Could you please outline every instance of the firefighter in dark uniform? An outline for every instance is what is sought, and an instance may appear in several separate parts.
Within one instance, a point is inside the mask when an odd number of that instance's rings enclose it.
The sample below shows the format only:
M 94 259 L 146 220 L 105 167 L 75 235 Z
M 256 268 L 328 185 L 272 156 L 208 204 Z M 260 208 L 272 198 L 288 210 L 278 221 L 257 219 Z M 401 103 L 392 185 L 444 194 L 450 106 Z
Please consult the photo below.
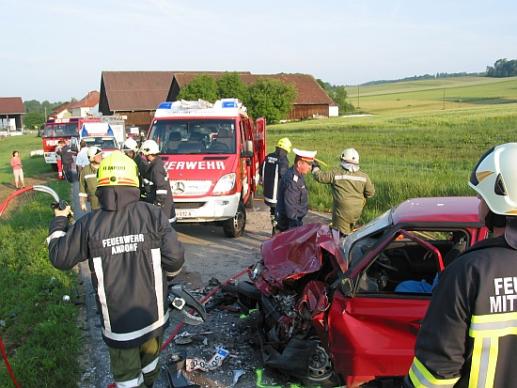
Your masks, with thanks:
M 174 223 L 176 220 L 176 214 L 173 199 L 172 192 L 169 181 L 167 172 L 165 169 L 163 161 L 159 155 L 159 145 L 153 140 L 146 140 L 142 145 L 140 149 L 142 153 L 149 161 L 146 171 L 141 173 L 146 194 L 145 201 L 153 204 L 162 208 L 168 218 L 170 223 Z
M 65 270 L 71 269 L 81 261 L 88 260 L 101 318 L 101 331 L 109 350 L 113 376 L 118 387 L 151 387 L 159 373 L 159 354 L 163 332 L 168 321 L 167 296 L 167 277 L 176 275 L 182 268 L 184 261 L 184 250 L 163 212 L 156 207 L 139 200 L 137 169 L 135 163 L 120 151 L 115 151 L 101 162 L 98 172 L 98 185 L 97 194 L 102 209 L 88 213 L 69 227 L 67 217 L 70 213 L 70 206 L 63 210 L 56 209 L 47 240 L 50 260 L 55 267 Z
M 141 199 L 144 200 L 146 199 L 146 194 L 142 179 L 142 175 L 145 174 L 149 166 L 149 162 L 143 158 L 139 151 L 138 143 L 132 138 L 128 138 L 123 144 L 122 149 L 127 156 L 134 160 L 138 168 L 139 185 L 141 193 Z
M 63 172 L 65 177 L 69 183 L 73 183 L 77 181 L 77 172 L 75 162 L 75 158 L 77 153 L 72 150 L 69 144 L 66 144 L 64 140 L 59 140 L 59 147 L 56 153 L 61 159 L 62 166 Z
M 88 149 L 87 154 L 90 164 L 81 169 L 79 180 L 79 199 L 80 207 L 83 212 L 87 212 L 87 200 L 90 204 L 91 210 L 95 210 L 100 208 L 99 200 L 95 193 L 97 188 L 97 172 L 102 159 L 102 150 L 99 148 L 91 145 Z
M 472 173 L 469 184 L 477 193 L 480 200 L 479 212 L 480 218 L 493 233 L 492 237 L 476 244 L 452 262 L 446 269 L 433 293 L 431 303 L 417 337 L 414 360 L 404 384 L 411 387 L 510 387 L 517 383 L 517 263 L 517 143 L 509 143 L 494 147 L 482 156 Z
M 367 174 L 360 170 L 359 163 L 359 153 L 353 148 L 346 148 L 341 155 L 341 167 L 329 171 L 325 171 L 320 170 L 319 166 L 316 162 L 312 171 L 315 180 L 321 183 L 330 184 L 332 189 L 333 202 L 332 221 L 332 227 L 340 232 L 343 237 L 350 234 L 361 215 L 367 199 L 372 197 L 375 192 L 374 186 Z
M 289 167 L 289 162 L 287 156 L 291 151 L 292 144 L 288 138 L 281 138 L 277 143 L 275 151 L 267 155 L 263 163 L 261 174 L 263 189 L 264 201 L 266 205 L 270 207 L 271 220 L 274 234 L 276 230 L 277 221 L 276 220 L 276 210 L 279 185 L 283 176 L 284 176 Z
M 303 219 L 308 211 L 308 195 L 304 177 L 311 169 L 317 151 L 308 151 L 293 149 L 295 156 L 294 165 L 288 169 L 281 181 L 277 206 L 277 219 L 278 221 L 277 228 L 280 232 L 303 225 Z

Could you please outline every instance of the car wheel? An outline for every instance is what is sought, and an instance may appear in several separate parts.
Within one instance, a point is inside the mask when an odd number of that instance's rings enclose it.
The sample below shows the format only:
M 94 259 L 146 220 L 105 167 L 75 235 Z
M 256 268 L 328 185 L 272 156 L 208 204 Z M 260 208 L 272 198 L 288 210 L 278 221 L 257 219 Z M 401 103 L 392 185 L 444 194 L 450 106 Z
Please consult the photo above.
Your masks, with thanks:
M 223 221 L 223 229 L 225 236 L 233 238 L 238 237 L 242 235 L 245 229 L 246 219 L 246 212 L 244 204 L 240 200 L 237 211 L 234 217 L 230 219 Z
M 312 385 L 316 383 L 322 386 L 329 386 L 326 384 L 334 384 L 335 380 L 335 376 L 333 370 L 332 364 L 329 356 L 324 348 L 319 344 L 318 344 L 315 349 L 308 366 L 307 374 L 306 379 Z

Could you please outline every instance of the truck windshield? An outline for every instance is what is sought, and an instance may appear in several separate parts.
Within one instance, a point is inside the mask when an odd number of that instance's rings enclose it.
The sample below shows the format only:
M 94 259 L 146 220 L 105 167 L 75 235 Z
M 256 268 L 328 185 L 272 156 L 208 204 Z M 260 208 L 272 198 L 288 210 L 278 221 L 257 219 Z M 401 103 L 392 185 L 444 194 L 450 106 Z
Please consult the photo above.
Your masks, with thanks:
M 150 138 L 156 141 L 160 146 L 160 153 L 165 154 L 234 154 L 236 149 L 235 120 L 208 119 L 198 120 L 193 120 L 155 120 L 151 130 Z
M 87 146 L 95 146 L 100 148 L 104 150 L 105 149 L 114 149 L 118 148 L 118 144 L 114 138 L 106 137 L 92 137 L 90 138 L 82 138 L 86 143 Z
M 61 137 L 78 136 L 78 132 L 77 123 L 58 123 L 60 124 L 45 125 L 42 136 L 45 137 Z

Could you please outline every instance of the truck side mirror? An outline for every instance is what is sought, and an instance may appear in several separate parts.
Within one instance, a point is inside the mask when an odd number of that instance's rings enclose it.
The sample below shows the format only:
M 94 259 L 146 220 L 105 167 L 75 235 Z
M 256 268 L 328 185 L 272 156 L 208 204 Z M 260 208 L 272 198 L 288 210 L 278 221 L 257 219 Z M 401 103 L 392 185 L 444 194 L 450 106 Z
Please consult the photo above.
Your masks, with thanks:
M 250 140 L 246 140 L 244 144 L 244 149 L 241 153 L 241 157 L 252 158 L 253 156 L 253 142 Z

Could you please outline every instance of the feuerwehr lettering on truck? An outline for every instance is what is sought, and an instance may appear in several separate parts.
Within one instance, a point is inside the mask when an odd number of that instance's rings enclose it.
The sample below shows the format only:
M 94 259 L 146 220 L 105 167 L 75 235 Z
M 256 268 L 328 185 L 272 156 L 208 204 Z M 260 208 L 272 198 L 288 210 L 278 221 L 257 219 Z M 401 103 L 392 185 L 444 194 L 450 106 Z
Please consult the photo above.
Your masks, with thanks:
M 224 161 L 169 161 L 164 163 L 165 169 L 168 170 L 225 170 L 226 168 Z

